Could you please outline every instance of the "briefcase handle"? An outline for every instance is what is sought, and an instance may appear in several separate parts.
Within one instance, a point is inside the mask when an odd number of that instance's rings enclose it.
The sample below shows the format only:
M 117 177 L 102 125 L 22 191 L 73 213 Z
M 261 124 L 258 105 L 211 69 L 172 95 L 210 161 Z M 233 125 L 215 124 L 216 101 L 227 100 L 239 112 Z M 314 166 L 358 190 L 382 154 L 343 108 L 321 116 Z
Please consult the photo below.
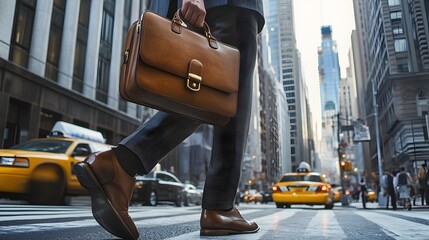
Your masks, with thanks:
M 187 28 L 187 25 L 183 19 L 182 21 L 181 12 L 179 8 L 174 15 L 172 21 L 171 29 L 176 33 L 180 34 L 181 32 L 181 27 L 183 27 Z M 202 30 L 204 31 L 205 35 L 208 40 L 209 46 L 214 49 L 218 49 L 217 39 L 211 34 L 211 31 L 209 26 L 204 20 L 203 28 Z

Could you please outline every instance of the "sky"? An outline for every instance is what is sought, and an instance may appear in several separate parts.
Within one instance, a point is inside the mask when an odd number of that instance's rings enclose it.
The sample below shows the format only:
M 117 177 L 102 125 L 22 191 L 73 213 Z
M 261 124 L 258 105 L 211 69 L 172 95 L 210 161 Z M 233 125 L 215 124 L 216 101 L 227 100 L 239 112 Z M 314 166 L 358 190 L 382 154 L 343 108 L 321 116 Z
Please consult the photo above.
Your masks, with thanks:
M 314 123 L 320 125 L 320 99 L 318 69 L 318 59 L 317 50 L 321 43 L 321 34 L 320 30 L 321 26 L 330 25 L 332 26 L 333 39 L 337 41 L 338 50 L 341 72 L 341 77 L 345 77 L 345 69 L 349 66 L 348 57 L 348 53 L 351 47 L 351 34 L 355 27 L 353 7 L 353 0 L 294 0 L 294 19 L 297 47 L 301 54 L 302 72 L 308 88 L 310 101 L 314 119 Z

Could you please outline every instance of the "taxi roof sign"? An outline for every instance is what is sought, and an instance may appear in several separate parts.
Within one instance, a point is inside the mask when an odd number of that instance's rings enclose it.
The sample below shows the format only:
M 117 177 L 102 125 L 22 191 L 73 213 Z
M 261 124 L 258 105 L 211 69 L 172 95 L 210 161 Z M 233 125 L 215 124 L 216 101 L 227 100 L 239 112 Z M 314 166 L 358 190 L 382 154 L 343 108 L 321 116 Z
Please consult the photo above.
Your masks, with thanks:
M 311 172 L 311 166 L 306 162 L 301 162 L 298 167 L 297 170 L 297 172 Z
M 84 139 L 96 142 L 103 143 L 106 141 L 101 132 L 93 130 L 62 121 L 57 121 L 54 125 L 49 136 L 59 136 Z

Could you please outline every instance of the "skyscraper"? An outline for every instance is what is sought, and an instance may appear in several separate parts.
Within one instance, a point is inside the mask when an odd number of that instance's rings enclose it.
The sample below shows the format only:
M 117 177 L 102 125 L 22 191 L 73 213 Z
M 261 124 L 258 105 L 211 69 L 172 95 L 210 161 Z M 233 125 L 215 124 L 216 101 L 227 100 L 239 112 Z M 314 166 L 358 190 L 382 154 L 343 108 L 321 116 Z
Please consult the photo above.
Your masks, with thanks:
M 267 18 L 266 26 L 269 32 L 269 37 L 271 52 L 271 61 L 278 81 L 282 84 L 287 103 L 287 110 L 290 117 L 290 132 L 291 138 L 289 143 L 290 147 L 291 159 L 292 165 L 291 169 L 295 170 L 301 161 L 305 161 L 311 164 L 311 157 L 308 148 L 308 134 L 307 113 L 309 110 L 305 102 L 305 85 L 300 70 L 300 60 L 299 53 L 296 47 L 293 12 L 293 0 L 268 0 L 269 3 L 265 5 L 267 9 L 266 20 Z
M 337 133 L 338 124 L 336 115 L 340 113 L 340 100 L 339 96 L 340 86 L 340 69 L 336 41 L 333 40 L 332 35 L 332 30 L 331 26 L 323 26 L 321 29 L 321 36 L 322 40 L 321 45 L 318 49 L 318 54 L 320 90 L 322 122 L 322 140 L 320 154 L 322 161 L 322 167 L 324 172 L 331 175 L 332 180 L 335 180 L 337 169 L 337 157 L 336 150 L 338 147 L 338 137 Z
M 322 43 L 318 50 L 319 58 L 320 93 L 322 108 L 322 114 L 326 113 L 327 110 L 333 110 L 337 114 L 340 110 L 339 92 L 340 76 L 340 69 L 336 41 L 333 40 L 332 35 L 332 30 L 331 26 L 323 26 L 321 29 L 322 39 Z M 323 116 L 326 117 L 332 117 L 330 116 Z

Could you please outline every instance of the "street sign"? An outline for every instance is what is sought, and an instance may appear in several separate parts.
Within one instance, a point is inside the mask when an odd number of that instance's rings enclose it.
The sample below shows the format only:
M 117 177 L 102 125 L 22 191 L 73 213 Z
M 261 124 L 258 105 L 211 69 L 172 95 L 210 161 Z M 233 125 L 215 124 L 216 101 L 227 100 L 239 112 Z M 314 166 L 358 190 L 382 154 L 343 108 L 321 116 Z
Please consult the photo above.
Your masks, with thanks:
M 354 122 L 354 132 L 353 141 L 356 142 L 362 142 L 369 141 L 371 140 L 370 136 L 369 127 L 359 122 Z

